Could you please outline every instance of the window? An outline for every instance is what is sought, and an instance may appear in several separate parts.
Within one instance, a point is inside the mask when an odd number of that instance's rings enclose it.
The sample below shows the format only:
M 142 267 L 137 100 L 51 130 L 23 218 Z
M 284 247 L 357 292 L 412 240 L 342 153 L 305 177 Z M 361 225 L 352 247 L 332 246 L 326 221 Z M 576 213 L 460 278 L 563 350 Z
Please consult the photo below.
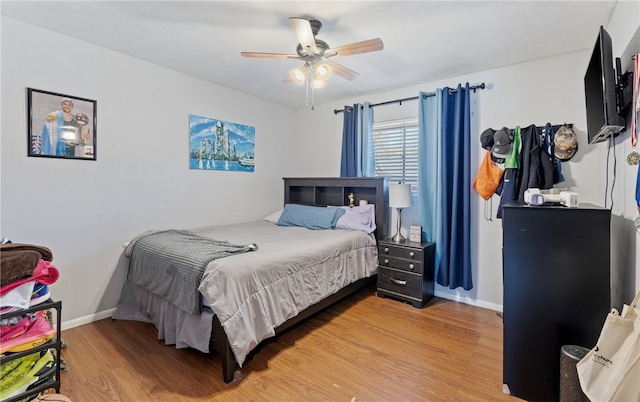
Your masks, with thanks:
M 418 167 L 418 122 L 416 118 L 409 120 L 401 120 L 381 122 L 374 123 L 374 138 L 375 172 L 375 176 L 389 176 L 389 183 L 396 183 L 401 182 L 411 184 L 413 189 L 417 189 Z

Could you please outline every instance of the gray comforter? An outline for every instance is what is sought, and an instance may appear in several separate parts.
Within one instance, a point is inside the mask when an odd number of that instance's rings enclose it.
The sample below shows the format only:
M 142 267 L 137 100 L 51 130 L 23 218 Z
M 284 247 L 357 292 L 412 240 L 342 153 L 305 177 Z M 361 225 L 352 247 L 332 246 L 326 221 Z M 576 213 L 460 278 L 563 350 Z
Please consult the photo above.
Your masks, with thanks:
M 368 233 L 346 230 L 313 230 L 297 227 L 281 227 L 265 220 L 240 224 L 192 229 L 193 233 L 213 239 L 223 239 L 235 244 L 246 244 L 254 242 L 260 246 L 258 250 L 214 260 L 208 263 L 198 288 L 206 303 L 218 317 L 226 333 L 238 364 L 242 366 L 248 353 L 261 341 L 275 334 L 275 328 L 305 309 L 361 278 L 369 277 L 377 273 L 377 249 L 374 237 Z M 196 335 L 192 330 L 186 343 L 193 346 L 197 344 L 206 345 L 211 332 L 199 330 Z M 163 317 L 152 317 L 153 322 L 161 322 Z M 189 332 L 184 330 L 170 330 L 182 333 Z M 131 244 L 126 252 L 130 256 Z
M 224 238 L 233 243 L 245 243 L 251 238 L 261 247 L 257 251 L 212 261 L 205 271 L 199 289 L 222 324 L 238 363 L 242 365 L 247 355 L 260 341 L 274 335 L 275 328 L 305 309 L 357 280 L 377 274 L 377 248 L 374 236 L 362 232 L 343 230 L 311 230 L 299 227 L 281 227 L 269 222 L 257 222 L 193 231 L 199 234 L 212 237 Z
M 133 249 L 131 255 L 127 280 L 150 291 L 155 294 L 164 298 L 183 310 L 191 314 L 199 314 L 201 310 L 201 303 L 200 294 L 196 290 L 199 285 L 207 264 L 216 259 L 257 249 L 256 244 L 240 245 L 232 244 L 225 240 L 218 240 L 200 236 L 188 231 L 174 230 L 168 230 L 143 235 L 134 240 Z

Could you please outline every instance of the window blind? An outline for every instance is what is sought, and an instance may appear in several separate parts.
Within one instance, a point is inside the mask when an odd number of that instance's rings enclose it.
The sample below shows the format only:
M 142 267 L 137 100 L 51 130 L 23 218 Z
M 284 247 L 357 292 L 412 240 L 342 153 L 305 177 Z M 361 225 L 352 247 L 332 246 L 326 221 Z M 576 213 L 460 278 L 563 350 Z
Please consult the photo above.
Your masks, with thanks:
M 418 163 L 418 122 L 416 118 L 409 120 L 404 120 L 381 122 L 374 123 L 374 137 L 375 171 L 375 176 L 388 176 L 391 184 L 400 182 L 411 184 L 413 189 L 417 189 Z

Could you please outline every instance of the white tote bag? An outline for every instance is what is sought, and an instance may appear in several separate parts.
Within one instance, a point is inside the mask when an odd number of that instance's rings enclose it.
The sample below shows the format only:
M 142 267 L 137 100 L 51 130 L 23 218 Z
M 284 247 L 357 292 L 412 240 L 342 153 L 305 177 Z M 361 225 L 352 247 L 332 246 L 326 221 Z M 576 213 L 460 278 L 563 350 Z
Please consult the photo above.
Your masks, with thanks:
M 608 314 L 596 345 L 577 364 L 577 371 L 582 390 L 592 402 L 618 401 L 631 402 L 640 402 L 640 310 L 634 307 L 640 300 L 640 292 L 629 306 L 625 305 L 620 315 L 615 308 Z

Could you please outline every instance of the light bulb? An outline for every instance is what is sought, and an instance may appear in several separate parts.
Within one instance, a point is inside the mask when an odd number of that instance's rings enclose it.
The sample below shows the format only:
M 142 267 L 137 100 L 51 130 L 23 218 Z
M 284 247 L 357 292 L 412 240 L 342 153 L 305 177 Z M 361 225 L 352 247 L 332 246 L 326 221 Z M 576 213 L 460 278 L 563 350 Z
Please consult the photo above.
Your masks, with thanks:
M 314 72 L 314 77 L 317 79 L 323 80 L 325 81 L 330 77 L 332 73 L 332 69 L 330 65 L 326 63 L 320 63 L 315 67 Z
M 326 80 L 320 79 L 313 79 L 311 83 L 312 88 L 317 89 L 324 87 L 326 84 Z
M 306 77 L 306 70 L 303 65 L 291 71 L 290 74 L 291 78 L 297 83 L 301 85 L 304 84 Z

